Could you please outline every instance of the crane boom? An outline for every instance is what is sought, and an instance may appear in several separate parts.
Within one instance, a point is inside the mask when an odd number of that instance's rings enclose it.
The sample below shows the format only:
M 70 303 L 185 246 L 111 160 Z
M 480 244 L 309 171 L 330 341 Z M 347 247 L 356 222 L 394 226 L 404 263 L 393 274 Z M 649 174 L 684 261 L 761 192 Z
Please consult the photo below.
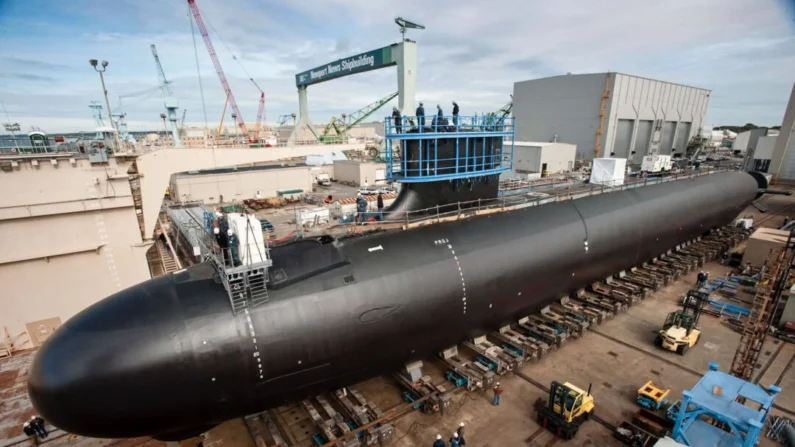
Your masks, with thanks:
M 155 44 L 151 44 L 150 46 L 156 65 L 158 72 L 158 76 L 161 84 L 161 88 L 163 93 L 164 98 L 168 98 L 173 96 L 170 86 L 170 84 L 166 77 L 158 55 Z
M 236 123 L 243 135 L 250 139 L 244 120 L 233 95 L 212 43 L 210 37 L 195 0 L 187 0 L 195 22 L 203 38 L 209 54 L 233 112 Z
M 264 91 L 261 95 L 259 102 L 257 116 L 256 125 L 255 138 L 259 138 L 259 134 L 261 127 L 264 109 L 265 93 L 264 95 Z

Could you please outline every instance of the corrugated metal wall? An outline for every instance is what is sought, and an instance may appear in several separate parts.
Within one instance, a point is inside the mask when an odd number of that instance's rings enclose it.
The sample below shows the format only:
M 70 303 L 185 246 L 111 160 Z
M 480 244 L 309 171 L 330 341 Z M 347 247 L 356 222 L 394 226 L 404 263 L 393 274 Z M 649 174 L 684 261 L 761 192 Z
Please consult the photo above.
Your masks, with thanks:
M 620 119 L 617 123 L 616 136 L 613 149 L 614 156 L 618 158 L 629 158 L 631 141 L 632 141 L 632 135 L 634 124 L 634 120 Z
M 660 154 L 665 155 L 670 155 L 673 146 L 674 136 L 676 128 L 676 122 L 672 121 L 666 121 L 663 125 L 661 142 L 660 149 Z
M 687 122 L 680 122 L 678 125 L 676 140 L 674 147 L 679 153 L 684 153 L 687 147 L 689 141 L 689 137 L 691 128 L 691 123 Z
M 637 134 L 633 148 L 636 153 L 633 159 L 634 162 L 639 163 L 648 151 L 653 129 L 653 121 L 649 120 L 642 120 L 638 122 Z

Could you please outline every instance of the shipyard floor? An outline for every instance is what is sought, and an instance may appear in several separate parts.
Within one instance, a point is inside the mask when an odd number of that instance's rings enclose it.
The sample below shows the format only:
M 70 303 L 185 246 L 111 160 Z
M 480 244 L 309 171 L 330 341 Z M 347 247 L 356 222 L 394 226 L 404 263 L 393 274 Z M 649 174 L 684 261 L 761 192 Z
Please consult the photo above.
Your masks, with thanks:
M 682 390 L 692 387 L 698 380 L 710 361 L 717 361 L 724 372 L 729 368 L 740 336 L 711 315 L 702 316 L 703 340 L 684 356 L 656 348 L 653 344 L 654 336 L 668 313 L 677 309 L 679 300 L 695 282 L 695 272 L 655 293 L 613 319 L 591 329 L 584 338 L 572 340 L 540 361 L 524 366 L 520 374 L 530 378 L 535 384 L 511 372 L 500 379 L 504 392 L 500 407 L 491 406 L 491 392 L 459 392 L 453 398 L 453 410 L 444 415 L 412 412 L 392 422 L 396 429 L 392 447 L 430 446 L 437 433 L 448 439 L 460 422 L 465 422 L 468 447 L 550 446 L 551 434 L 545 432 L 531 442 L 526 441 L 540 429 L 535 420 L 534 401 L 547 395 L 537 385 L 548 386 L 552 380 L 567 381 L 584 388 L 591 384 L 598 416 L 609 424 L 615 425 L 630 419 L 638 407 L 635 403 L 637 389 L 650 379 L 660 387 L 672 389 L 671 400 L 680 399 Z M 0 447 L 29 445 L 27 439 L 21 435 L 21 424 L 34 413 L 26 394 L 26 378 L 33 352 L 29 350 L 0 361 Z M 783 390 L 777 399 L 773 414 L 795 418 L 795 372 L 790 368 L 795 361 L 795 345 L 768 337 L 754 377 L 762 385 L 778 384 Z M 294 447 L 312 446 L 311 436 L 317 429 L 299 404 L 272 411 L 283 432 L 293 439 Z M 204 447 L 264 447 L 267 443 L 255 443 L 249 427 L 241 418 L 223 424 L 207 433 L 203 443 Z M 384 411 L 403 404 L 400 389 L 392 377 L 378 377 L 354 386 Z M 582 446 L 617 447 L 622 445 L 608 428 L 592 420 L 584 424 L 575 440 L 556 442 L 555 446 Z M 166 444 L 149 439 L 105 440 L 81 438 L 56 431 L 44 444 L 55 446 L 158 446 Z M 763 200 L 769 211 L 762 215 L 751 208 L 742 214 L 755 215 L 762 226 L 778 227 L 786 215 L 795 216 L 795 197 L 771 196 Z M 435 384 L 445 383 L 442 364 L 437 359 L 427 359 L 422 372 L 431 376 Z M 712 262 L 705 269 L 714 277 L 725 275 L 727 268 Z M 758 445 L 765 447 L 777 445 L 764 437 Z M 198 440 L 194 439 L 179 444 L 186 447 L 196 447 Z

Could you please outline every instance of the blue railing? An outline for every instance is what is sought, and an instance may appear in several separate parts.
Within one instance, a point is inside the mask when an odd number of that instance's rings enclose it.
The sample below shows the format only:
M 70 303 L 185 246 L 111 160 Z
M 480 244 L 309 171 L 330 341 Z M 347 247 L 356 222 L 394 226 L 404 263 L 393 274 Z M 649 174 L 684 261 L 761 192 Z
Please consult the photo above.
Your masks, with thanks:
M 386 144 L 385 158 L 387 169 L 387 177 L 388 181 L 411 182 L 425 182 L 468 178 L 498 174 L 512 168 L 513 156 L 514 118 L 497 119 L 488 115 L 481 116 L 434 116 L 426 117 L 404 116 L 397 122 L 391 117 L 385 118 L 384 124 Z

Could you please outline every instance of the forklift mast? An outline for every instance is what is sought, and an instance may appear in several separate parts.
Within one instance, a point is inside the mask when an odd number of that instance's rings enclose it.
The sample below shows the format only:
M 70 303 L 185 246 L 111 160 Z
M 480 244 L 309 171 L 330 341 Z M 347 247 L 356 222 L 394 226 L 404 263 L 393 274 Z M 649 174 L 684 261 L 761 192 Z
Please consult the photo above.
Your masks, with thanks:
M 689 290 L 683 304 L 683 315 L 687 314 L 692 315 L 693 322 L 692 327 L 697 327 L 702 310 L 708 301 L 709 297 L 709 294 L 696 290 Z

